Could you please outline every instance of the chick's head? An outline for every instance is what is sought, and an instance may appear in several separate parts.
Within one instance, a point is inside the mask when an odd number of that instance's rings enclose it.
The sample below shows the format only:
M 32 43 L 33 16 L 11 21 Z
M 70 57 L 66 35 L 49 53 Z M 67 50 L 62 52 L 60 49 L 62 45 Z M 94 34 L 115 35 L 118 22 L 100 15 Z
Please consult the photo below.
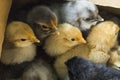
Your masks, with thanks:
M 63 19 L 65 19 L 65 21 L 77 27 L 81 30 L 83 31 L 88 30 L 92 27 L 91 26 L 96 24 L 97 22 L 102 21 L 103 21 L 103 19 L 99 14 L 99 12 L 97 6 L 93 3 L 88 0 L 78 0 L 74 1 L 67 3 L 63 6 L 63 10 L 65 11 L 62 12 L 63 16 L 64 14 Z
M 82 43 L 86 43 L 86 42 L 82 36 L 82 34 L 79 29 L 67 23 L 62 23 L 64 24 L 60 24 L 58 27 L 58 30 L 60 34 L 59 35 L 55 35 L 55 34 L 48 37 L 46 41 L 45 42 L 44 48 L 47 53 L 52 56 L 56 56 L 64 53 L 68 50 L 72 48 L 74 46 Z
M 39 39 L 43 38 L 51 34 L 52 33 L 56 32 L 57 30 L 57 25 L 58 21 L 57 17 L 54 12 L 53 12 L 46 6 L 38 6 L 34 8 L 32 8 L 34 9 L 30 11 L 27 18 L 28 23 L 30 23 L 35 33 Z
M 86 42 L 83 37 L 81 31 L 77 28 L 69 24 L 65 23 L 60 25 L 59 26 L 59 30 L 60 34 L 64 37 L 62 37 L 66 45 L 66 46 L 70 47 L 74 46 L 79 43 L 86 43 Z
M 90 29 L 92 25 L 96 25 L 97 22 L 105 20 L 99 15 L 99 12 L 97 6 L 91 2 L 87 0 L 78 0 L 79 6 L 82 4 L 83 8 L 82 6 L 79 10 L 79 14 L 78 17 L 79 15 L 78 22 L 77 20 L 78 25 L 82 31 Z
M 90 33 L 87 38 L 88 44 L 90 44 L 90 46 L 95 48 L 103 50 L 104 51 L 105 50 L 109 51 L 108 50 L 115 45 L 119 30 L 120 30 L 118 24 L 117 26 L 114 22 L 110 21 L 106 21 L 102 22 L 97 25 L 93 27 Z
M 35 36 L 32 30 L 28 24 L 18 21 L 13 21 L 15 22 L 11 22 L 8 26 L 6 30 L 6 40 L 12 44 L 14 45 L 12 46 L 19 47 L 24 47 L 28 46 L 33 43 L 36 42 L 40 42 Z

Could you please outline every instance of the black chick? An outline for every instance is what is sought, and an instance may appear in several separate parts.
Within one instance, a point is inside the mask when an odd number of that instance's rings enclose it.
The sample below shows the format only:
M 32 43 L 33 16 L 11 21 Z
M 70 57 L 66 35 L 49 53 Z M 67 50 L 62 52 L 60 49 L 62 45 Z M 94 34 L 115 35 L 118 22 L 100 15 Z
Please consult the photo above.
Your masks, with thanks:
M 68 60 L 65 64 L 67 65 L 68 69 L 69 76 L 70 80 L 120 80 L 120 71 L 112 68 L 110 67 L 106 67 L 105 65 L 101 64 L 95 64 L 80 57 L 73 57 L 72 59 Z

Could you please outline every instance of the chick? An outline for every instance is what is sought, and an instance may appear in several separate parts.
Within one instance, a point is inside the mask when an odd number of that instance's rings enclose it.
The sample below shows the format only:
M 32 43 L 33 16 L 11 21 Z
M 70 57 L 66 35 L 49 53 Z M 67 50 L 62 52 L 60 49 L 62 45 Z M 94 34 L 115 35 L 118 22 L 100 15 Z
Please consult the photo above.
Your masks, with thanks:
M 60 24 L 58 27 L 58 30 L 60 34 L 58 35 L 54 34 L 49 36 L 46 40 L 44 45 L 44 49 L 48 55 L 53 56 L 51 57 L 55 57 L 65 53 L 65 52 L 69 50 L 74 46 L 82 43 L 86 43 L 86 42 L 82 36 L 82 35 L 81 31 L 77 28 L 67 23 L 62 23 L 64 24 Z
M 54 66 L 56 70 L 56 71 L 61 79 L 64 79 L 67 73 L 67 68 L 65 64 L 63 63 L 65 62 L 72 57 L 76 56 L 80 56 L 95 63 L 105 63 L 105 65 L 108 60 L 110 56 L 108 53 L 111 47 L 113 47 L 116 41 L 117 36 L 119 29 L 119 27 L 114 23 L 110 21 L 106 21 L 104 22 L 103 22 L 93 27 L 88 37 L 87 38 L 87 44 L 82 44 L 75 46 L 68 50 L 64 53 L 56 58 L 54 65 Z M 67 42 L 60 42 L 65 44 L 61 44 L 61 46 L 65 46 L 66 45 L 65 43 Z M 56 50 L 61 48 L 62 47 L 56 46 L 55 49 Z M 61 41 L 63 40 L 58 39 Z M 57 44 L 56 42 L 54 45 Z
M 23 71 L 25 66 L 26 66 L 33 60 L 36 55 L 36 47 L 33 43 L 37 42 L 38 43 L 40 42 L 35 36 L 32 30 L 28 24 L 18 21 L 14 21 L 10 23 L 6 29 L 5 35 L 5 39 L 3 44 L 3 48 L 1 57 L 0 68 L 0 80 L 4 80 L 13 78 L 17 78 L 21 76 L 18 75 L 21 75 Z
M 8 26 L 6 30 L 4 43 L 3 44 L 3 48 L 2 52 L 1 61 L 2 62 L 5 64 L 10 64 L 14 63 L 15 64 L 19 64 L 25 61 L 29 61 L 33 60 L 34 56 L 35 58 L 36 52 L 36 48 L 34 44 L 32 44 L 36 42 L 38 43 L 40 42 L 35 36 L 32 30 L 28 24 L 22 22 L 16 21 L 12 21 L 14 22 L 11 22 Z
M 41 59 L 38 59 L 36 60 L 31 64 L 27 67 L 26 68 L 21 78 L 23 80 L 58 80 L 57 77 L 57 76 L 54 70 L 51 66 L 52 65 L 50 65 Z
M 105 62 L 106 64 L 107 60 L 103 61 L 101 61 L 108 58 L 106 58 L 108 53 L 113 46 L 114 48 L 114 46 L 116 43 L 118 34 L 120 29 L 118 25 L 111 21 L 106 21 L 104 22 L 103 22 L 94 27 L 91 31 L 91 32 L 87 38 L 88 46 L 92 49 L 89 56 L 89 59 L 95 62 L 95 63 L 104 62 Z M 101 52 L 100 54 L 96 52 L 100 51 Z M 98 55 L 101 56 L 101 57 L 97 57 Z M 100 58 L 102 57 L 102 59 Z M 107 54 L 104 54 L 105 53 Z
M 119 80 L 120 78 L 120 71 L 117 70 L 110 67 L 106 67 L 105 65 L 101 64 L 95 64 L 91 62 L 80 57 L 73 57 L 73 58 L 69 60 L 65 63 L 67 66 L 70 79 L 71 80 Z
M 33 30 L 35 33 L 35 34 L 38 38 L 39 39 L 41 40 L 41 43 L 43 43 L 44 39 L 51 34 L 57 32 L 55 33 L 59 33 L 57 31 L 57 24 L 58 22 L 56 14 L 46 6 L 37 6 L 35 7 L 31 10 L 29 11 L 27 17 L 27 21 L 31 26 Z
M 120 70 L 120 46 L 117 46 L 113 48 L 112 49 L 109 53 L 110 54 L 110 58 L 108 62 L 108 66 L 111 66 L 112 67 Z
M 98 10 L 96 6 L 96 5 L 91 2 L 87 0 L 67 0 L 69 1 L 61 4 L 55 3 L 57 4 L 53 4 L 50 6 L 53 11 L 55 12 L 58 17 L 59 23 L 63 23 L 66 22 L 73 25 L 74 26 L 78 27 L 81 31 L 85 31 L 90 29 L 93 24 L 94 26 L 97 22 L 102 21 L 103 21 L 103 18 L 98 14 Z

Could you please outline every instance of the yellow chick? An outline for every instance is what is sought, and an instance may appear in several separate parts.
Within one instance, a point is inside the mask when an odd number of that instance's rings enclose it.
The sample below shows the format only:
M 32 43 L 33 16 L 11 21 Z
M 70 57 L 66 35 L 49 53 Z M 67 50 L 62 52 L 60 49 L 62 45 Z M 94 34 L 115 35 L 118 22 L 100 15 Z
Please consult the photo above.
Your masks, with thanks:
M 120 70 L 120 46 L 116 46 L 113 48 L 112 49 L 109 53 L 110 55 L 110 59 L 108 61 L 108 66 L 111 66 L 112 67 Z
M 110 21 L 106 21 L 104 22 L 103 22 L 94 27 L 91 31 L 91 32 L 87 38 L 88 45 L 91 49 L 91 51 L 89 57 L 90 60 L 96 63 L 106 63 L 110 56 L 108 54 L 109 51 L 116 43 L 119 30 L 118 24 L 117 26 L 114 22 Z
M 114 23 L 110 21 L 107 21 L 103 22 L 93 27 L 88 37 L 87 38 L 87 42 L 88 40 L 87 44 L 84 44 L 78 45 L 74 47 L 68 51 L 67 51 L 61 55 L 57 57 L 57 58 L 54 65 L 55 68 L 57 73 L 58 73 L 58 75 L 61 79 L 62 80 L 64 79 L 67 74 L 67 68 L 65 64 L 64 63 L 69 59 L 75 56 L 80 56 L 91 61 L 95 63 L 106 63 L 108 61 L 109 57 L 110 57 L 108 53 L 111 47 L 113 47 L 116 41 L 117 36 L 119 29 L 119 27 Z M 56 46 L 56 51 L 57 49 L 60 46 Z M 65 41 L 64 43 L 63 41 L 64 44 L 61 44 L 65 46 Z
M 81 43 L 86 43 L 86 42 L 83 37 L 81 31 L 77 28 L 67 23 L 62 23 L 64 24 L 60 24 L 58 27 L 58 30 L 60 34 L 58 35 L 54 34 L 49 36 L 46 40 L 44 46 L 44 48 L 48 55 L 53 56 L 51 57 L 55 57 L 65 53 L 67 51 L 71 49 L 72 47 Z
M 18 21 L 14 21 L 12 22 L 8 25 L 8 26 L 6 30 L 4 44 L 3 42 L 3 47 L 1 59 L 1 62 L 5 64 L 19 64 L 26 61 L 29 61 L 33 60 L 36 54 L 36 48 L 34 44 L 32 44 L 36 42 L 38 43 L 40 42 L 35 36 L 32 30 L 28 24 Z

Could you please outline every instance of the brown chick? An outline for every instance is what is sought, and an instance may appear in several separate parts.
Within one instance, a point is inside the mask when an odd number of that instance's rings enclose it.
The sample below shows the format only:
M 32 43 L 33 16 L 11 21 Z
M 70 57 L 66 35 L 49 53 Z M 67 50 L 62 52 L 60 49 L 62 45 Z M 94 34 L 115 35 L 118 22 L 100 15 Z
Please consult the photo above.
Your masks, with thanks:
M 36 54 L 36 48 L 34 44 L 32 44 L 36 42 L 38 43 L 40 42 L 35 36 L 32 30 L 28 24 L 18 21 L 15 21 L 11 22 L 8 26 L 6 30 L 4 44 L 3 42 L 3 47 L 1 59 L 1 62 L 5 64 L 19 64 L 23 62 L 30 61 L 32 61 L 34 58 Z
M 55 62 L 54 66 L 58 74 L 61 79 L 62 80 L 64 79 L 67 74 L 67 68 L 65 64 L 64 63 L 69 59 L 75 56 L 80 56 L 91 61 L 95 63 L 106 63 L 108 60 L 110 56 L 108 54 L 108 50 L 109 52 L 110 48 L 114 46 L 117 36 L 119 29 L 119 27 L 114 23 L 110 21 L 106 21 L 104 22 L 103 22 L 93 27 L 87 39 L 88 43 L 83 45 L 81 44 L 82 45 L 78 45 L 74 47 L 68 51 L 57 57 L 56 61 Z M 60 46 L 56 46 L 56 51 L 57 49 Z M 64 46 L 66 45 L 64 44 L 63 44 Z
M 67 51 L 71 49 L 72 47 L 81 43 L 86 43 L 86 42 L 82 36 L 82 35 L 81 31 L 77 28 L 67 23 L 62 23 L 64 24 L 60 24 L 58 27 L 58 30 L 60 34 L 58 35 L 54 34 L 49 36 L 46 40 L 44 46 L 44 48 L 48 55 L 51 55 L 49 56 L 55 57 L 65 53 Z

